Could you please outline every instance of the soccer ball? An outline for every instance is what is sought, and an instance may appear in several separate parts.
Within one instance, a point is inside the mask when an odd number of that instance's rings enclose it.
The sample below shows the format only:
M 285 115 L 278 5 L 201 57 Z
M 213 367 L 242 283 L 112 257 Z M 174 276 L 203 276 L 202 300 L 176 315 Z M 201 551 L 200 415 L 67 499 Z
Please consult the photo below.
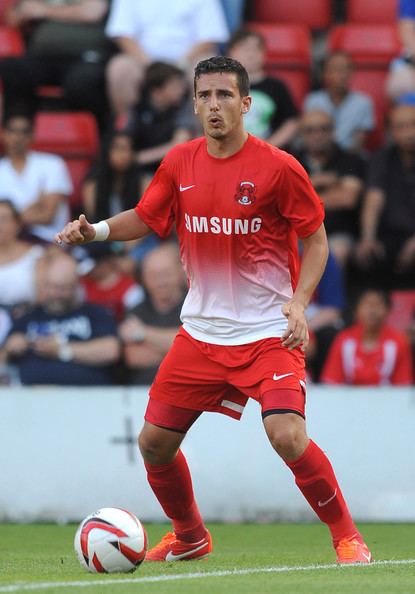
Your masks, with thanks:
M 95 573 L 133 572 L 144 560 L 147 549 L 147 537 L 145 529 L 134 514 L 121 508 L 103 508 L 88 516 L 81 522 L 75 535 L 74 544 L 76 554 L 81 565 L 89 571 Z

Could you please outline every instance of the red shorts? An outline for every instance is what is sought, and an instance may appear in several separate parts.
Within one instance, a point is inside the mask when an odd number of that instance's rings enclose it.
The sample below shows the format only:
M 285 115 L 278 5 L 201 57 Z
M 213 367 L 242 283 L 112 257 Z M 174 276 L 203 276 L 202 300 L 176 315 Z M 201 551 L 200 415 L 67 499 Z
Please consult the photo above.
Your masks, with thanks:
M 291 351 L 281 345 L 281 338 L 269 338 L 246 344 L 233 346 L 215 345 L 196 340 L 181 328 L 160 367 L 150 391 L 150 405 L 146 413 L 146 421 L 168 427 L 166 423 L 155 422 L 158 417 L 163 418 L 173 413 L 176 408 L 189 410 L 189 418 L 198 416 L 202 411 L 220 412 L 239 420 L 249 397 L 261 403 L 263 414 L 272 410 L 276 412 L 295 412 L 304 417 L 305 401 L 305 359 L 302 350 L 298 348 Z M 160 406 L 157 414 L 156 402 L 167 406 Z

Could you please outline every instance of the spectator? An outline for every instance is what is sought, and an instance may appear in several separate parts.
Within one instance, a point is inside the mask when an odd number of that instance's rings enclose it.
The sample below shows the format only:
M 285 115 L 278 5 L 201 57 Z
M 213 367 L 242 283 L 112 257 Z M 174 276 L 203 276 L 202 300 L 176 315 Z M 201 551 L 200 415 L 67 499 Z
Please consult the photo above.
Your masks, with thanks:
M 234 34 L 229 42 L 228 53 L 230 57 L 239 61 L 246 69 L 250 79 L 250 94 L 253 99 L 251 108 L 244 118 L 245 130 L 267 141 L 275 146 L 281 147 L 289 145 L 298 130 L 298 113 L 290 93 L 285 84 L 278 79 L 267 76 L 265 72 L 265 40 L 259 32 L 242 29 Z
M 141 169 L 135 161 L 133 142 L 132 136 L 124 132 L 115 132 L 104 146 L 103 152 L 85 179 L 82 190 L 84 211 L 88 219 L 97 221 L 106 219 L 124 210 L 134 208 L 142 189 Z
M 140 304 L 144 299 L 144 291 L 131 276 L 123 272 L 118 262 L 115 243 L 100 243 L 96 242 L 84 247 L 78 246 L 73 252 L 84 252 L 84 257 L 77 271 L 83 274 L 81 281 L 87 302 L 97 304 L 110 309 L 115 319 L 119 322 L 125 317 L 126 311 Z
M 352 91 L 349 86 L 352 73 L 352 63 L 349 56 L 345 52 L 337 51 L 328 56 L 323 67 L 323 89 L 311 93 L 305 98 L 304 111 L 324 111 L 330 114 L 335 124 L 335 135 L 336 141 L 342 148 L 358 152 L 363 152 L 365 147 L 368 135 L 375 127 L 374 107 L 371 98 L 363 93 Z
M 309 371 L 313 380 L 318 382 L 322 368 L 330 346 L 337 333 L 344 325 L 342 314 L 345 306 L 345 292 L 342 271 L 333 255 L 329 253 L 325 270 L 308 306 L 306 312 L 308 327 L 312 337 L 310 348 L 307 353 Z
M 411 354 L 409 343 L 405 335 L 387 326 L 385 322 L 388 312 L 388 298 L 380 290 L 367 290 L 361 296 L 355 309 L 356 324 L 340 332 L 332 344 L 322 375 L 322 382 L 330 384 L 369 385 L 410 385 L 413 380 Z
M 415 164 L 415 106 L 395 106 L 390 112 L 390 131 L 392 144 L 379 150 L 371 159 L 366 192 L 362 208 L 361 239 L 357 247 L 357 262 L 367 280 L 372 281 L 377 279 L 379 286 L 387 286 L 394 289 L 407 288 L 415 288 L 415 180 L 414 172 Z
M 302 148 L 296 155 L 308 173 L 315 189 L 323 201 L 325 208 L 325 225 L 329 240 L 330 248 L 336 259 L 342 267 L 346 264 L 358 235 L 358 216 L 366 169 L 366 163 L 362 158 L 342 148 L 334 140 L 334 124 L 330 115 L 323 111 L 311 111 L 304 114 L 301 121 Z
M 52 242 L 55 234 L 69 219 L 69 211 L 68 198 L 72 191 L 72 183 L 66 166 L 62 158 L 55 155 L 33 151 L 29 148 L 32 140 L 33 128 L 33 121 L 25 115 L 10 115 L 6 121 L 3 136 L 5 155 L 0 161 L 0 187 L 2 191 L 20 213 L 23 223 L 33 236 L 43 241 Z
M 0 305 L 12 309 L 34 303 L 36 294 L 35 262 L 42 256 L 44 249 L 38 245 L 34 245 L 18 238 L 21 228 L 21 217 L 11 201 L 0 198 Z
M 66 104 L 72 109 L 80 109 L 92 111 L 102 123 L 105 118 L 105 64 L 113 51 L 109 42 L 105 35 L 104 22 L 108 7 L 108 0 L 21 0 L 8 11 L 8 22 L 13 26 L 30 27 L 27 52 L 24 56 L 16 58 L 8 58 L 0 62 L 0 76 L 4 85 L 6 115 L 17 103 L 22 104 L 33 113 L 37 106 L 36 90 L 39 85 L 58 85 L 63 87 Z
M 132 135 L 125 131 L 113 132 L 108 142 L 104 143 L 102 154 L 87 175 L 83 184 L 82 192 L 85 214 L 89 220 L 104 220 L 124 210 L 135 208 L 145 184 L 145 177 L 142 169 L 135 160 L 134 144 Z M 141 260 L 145 253 L 160 242 L 154 233 L 145 238 L 128 243 L 128 251 L 122 258 L 118 258 L 118 263 L 122 265 L 122 271 L 129 276 L 133 276 L 137 262 Z
M 164 243 L 147 254 L 142 261 L 142 282 L 146 292 L 146 298 L 144 302 L 132 310 L 130 315 L 120 326 L 120 335 L 125 344 L 124 355 L 127 368 L 131 371 L 130 380 L 133 384 L 151 384 L 162 360 L 169 349 L 180 326 L 180 313 L 185 294 L 184 274 L 181 265 L 177 246 L 172 243 Z
M 177 144 L 189 140 L 196 128 L 196 122 L 193 111 L 186 111 L 190 105 L 186 100 L 186 84 L 184 72 L 172 64 L 157 62 L 153 62 L 146 70 L 143 88 L 143 96 L 135 109 L 130 112 L 130 120 L 126 128 L 134 139 L 134 146 L 137 160 L 147 174 L 152 176 L 166 153 Z
M 9 361 L 15 362 L 19 370 L 21 382 L 26 385 L 41 384 L 80 385 L 106 385 L 112 383 L 112 366 L 119 358 L 119 344 L 114 321 L 109 312 L 97 305 L 81 304 L 78 299 L 79 281 L 76 270 L 76 262 L 67 254 L 52 257 L 43 271 L 42 301 L 40 305 L 14 322 L 11 332 L 5 344 L 5 352 Z
M 402 44 L 402 51 L 400 56 L 392 61 L 389 74 L 386 85 L 387 94 L 393 102 L 408 101 L 415 101 L 415 0 L 400 0 L 398 11 L 398 22 L 400 39 Z
M 150 63 L 157 60 L 174 63 L 186 69 L 202 58 L 217 53 L 217 44 L 227 42 L 228 34 L 225 19 L 219 0 L 177 0 L 170 2 L 139 0 L 113 0 L 107 28 L 107 35 L 115 41 L 121 51 L 120 55 L 114 57 L 109 64 L 107 74 L 109 95 L 116 117 L 125 115 L 137 101 L 145 67 Z

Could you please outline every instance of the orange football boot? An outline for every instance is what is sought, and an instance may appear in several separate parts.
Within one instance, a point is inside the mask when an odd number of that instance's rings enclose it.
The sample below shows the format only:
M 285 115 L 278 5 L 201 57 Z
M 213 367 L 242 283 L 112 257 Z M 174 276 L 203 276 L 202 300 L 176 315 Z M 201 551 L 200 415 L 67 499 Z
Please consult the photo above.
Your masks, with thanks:
M 151 549 L 146 555 L 146 561 L 166 561 L 170 562 L 175 561 L 203 559 L 212 551 L 212 540 L 209 531 L 206 531 L 205 537 L 200 541 L 192 543 L 186 542 L 178 539 L 174 533 L 170 532 L 165 535 L 160 542 Z

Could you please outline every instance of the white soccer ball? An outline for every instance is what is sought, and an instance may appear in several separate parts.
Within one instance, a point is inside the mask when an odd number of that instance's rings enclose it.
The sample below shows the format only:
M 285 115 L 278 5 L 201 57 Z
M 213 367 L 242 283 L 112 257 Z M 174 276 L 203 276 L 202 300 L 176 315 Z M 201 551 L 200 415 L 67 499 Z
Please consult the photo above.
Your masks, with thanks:
M 133 571 L 141 564 L 145 557 L 147 549 L 147 537 L 145 529 L 136 516 L 131 512 L 118 508 L 103 508 L 88 516 L 81 522 L 76 533 L 74 541 L 75 551 L 81 565 L 89 571 L 95 573 L 112 573 L 119 572 L 124 573 Z

